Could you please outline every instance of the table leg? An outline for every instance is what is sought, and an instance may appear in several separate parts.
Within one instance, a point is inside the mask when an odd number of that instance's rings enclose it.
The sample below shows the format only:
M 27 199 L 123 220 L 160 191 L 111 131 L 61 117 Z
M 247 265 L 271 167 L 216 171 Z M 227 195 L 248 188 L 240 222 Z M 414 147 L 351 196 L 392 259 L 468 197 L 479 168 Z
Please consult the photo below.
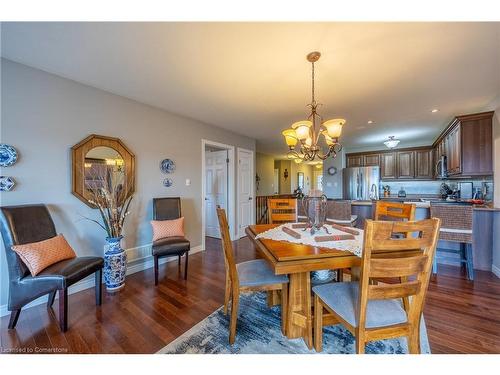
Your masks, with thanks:
M 300 273 L 294 273 L 289 275 L 289 285 L 288 308 L 287 321 L 288 319 L 287 336 L 289 338 L 297 338 L 302 337 L 310 350 L 313 346 L 312 325 L 311 291 L 310 272 L 304 272 Z

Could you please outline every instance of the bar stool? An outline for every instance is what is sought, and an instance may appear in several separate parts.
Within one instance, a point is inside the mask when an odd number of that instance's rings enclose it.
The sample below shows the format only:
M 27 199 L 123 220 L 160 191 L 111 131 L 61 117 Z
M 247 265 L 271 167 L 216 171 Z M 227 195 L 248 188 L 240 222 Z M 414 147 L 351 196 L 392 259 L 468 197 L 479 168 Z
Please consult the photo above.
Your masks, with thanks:
M 437 274 L 437 260 L 439 251 L 449 253 L 459 254 L 460 258 L 460 264 L 465 264 L 466 268 L 467 278 L 472 281 L 474 277 L 472 244 L 473 240 L 472 235 L 473 211 L 472 206 L 444 204 L 431 204 L 430 212 L 432 217 L 436 217 L 441 219 L 441 224 L 439 240 L 460 243 L 460 250 L 437 248 L 435 257 L 433 263 L 433 274 Z M 440 255 L 439 259 L 453 260 L 457 259 Z

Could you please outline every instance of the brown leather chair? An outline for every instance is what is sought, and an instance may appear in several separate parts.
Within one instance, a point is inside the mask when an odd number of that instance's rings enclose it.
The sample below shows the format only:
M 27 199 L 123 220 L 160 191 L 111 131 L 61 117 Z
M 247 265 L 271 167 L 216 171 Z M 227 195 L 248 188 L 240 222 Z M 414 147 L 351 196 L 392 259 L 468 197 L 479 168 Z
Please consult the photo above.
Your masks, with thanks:
M 60 328 L 63 332 L 67 330 L 68 296 L 68 287 L 95 272 L 95 287 L 96 305 L 101 305 L 102 277 L 103 259 L 99 257 L 78 257 L 58 262 L 48 267 L 35 276 L 31 275 L 28 269 L 17 254 L 10 247 L 16 245 L 42 241 L 56 236 L 57 234 L 54 224 L 46 206 L 39 203 L 39 205 L 7 206 L 0 208 L 0 227 L 5 248 L 9 274 L 9 288 L 8 309 L 11 313 L 8 329 L 15 328 L 22 307 L 39 297 L 49 294 L 47 306 L 52 307 L 56 292 L 59 291 L 59 318 Z
M 168 237 L 153 242 L 152 249 L 152 254 L 154 258 L 155 285 L 158 285 L 158 280 L 159 258 L 178 255 L 178 263 L 180 268 L 181 262 L 181 256 L 185 254 L 185 264 L 184 279 L 187 279 L 188 269 L 188 255 L 190 248 L 190 242 L 184 237 Z M 153 220 L 171 220 L 181 218 L 181 204 L 180 197 L 174 197 L 170 198 L 153 198 Z

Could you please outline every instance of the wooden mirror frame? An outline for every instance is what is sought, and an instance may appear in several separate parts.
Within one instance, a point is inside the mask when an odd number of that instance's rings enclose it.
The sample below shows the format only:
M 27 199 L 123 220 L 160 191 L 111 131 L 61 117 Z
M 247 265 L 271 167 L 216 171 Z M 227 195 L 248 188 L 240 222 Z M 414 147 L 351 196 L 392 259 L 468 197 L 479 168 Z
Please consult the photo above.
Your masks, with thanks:
M 135 156 L 123 143 L 119 138 L 116 138 L 92 134 L 71 148 L 72 152 L 72 194 L 74 195 L 90 207 L 95 208 L 95 206 L 88 201 L 84 194 L 84 166 L 86 154 L 92 149 L 99 146 L 112 148 L 120 154 L 124 161 L 126 176 L 131 176 L 132 185 L 130 191 L 132 194 L 135 190 Z

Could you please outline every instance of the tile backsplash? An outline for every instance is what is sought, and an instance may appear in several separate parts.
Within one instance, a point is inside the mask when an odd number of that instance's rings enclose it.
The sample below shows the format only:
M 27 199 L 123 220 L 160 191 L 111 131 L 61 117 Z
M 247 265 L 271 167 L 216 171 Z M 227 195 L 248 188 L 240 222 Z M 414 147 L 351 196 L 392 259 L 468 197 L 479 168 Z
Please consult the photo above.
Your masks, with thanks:
M 487 191 L 486 200 L 493 200 L 493 181 L 482 179 L 477 180 L 450 180 L 428 181 L 419 181 L 415 180 L 403 181 L 381 181 L 379 190 L 380 192 L 380 196 L 383 196 L 383 191 L 382 186 L 390 186 L 391 195 L 396 195 L 400 189 L 404 189 L 407 195 L 439 195 L 441 185 L 444 181 L 452 190 L 458 188 L 459 182 L 473 182 L 473 189 L 481 188 L 483 183 L 485 183 L 487 187 Z

